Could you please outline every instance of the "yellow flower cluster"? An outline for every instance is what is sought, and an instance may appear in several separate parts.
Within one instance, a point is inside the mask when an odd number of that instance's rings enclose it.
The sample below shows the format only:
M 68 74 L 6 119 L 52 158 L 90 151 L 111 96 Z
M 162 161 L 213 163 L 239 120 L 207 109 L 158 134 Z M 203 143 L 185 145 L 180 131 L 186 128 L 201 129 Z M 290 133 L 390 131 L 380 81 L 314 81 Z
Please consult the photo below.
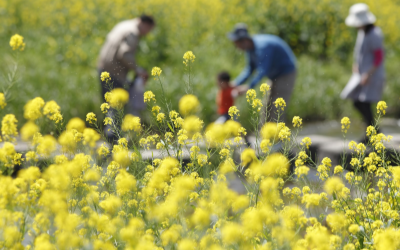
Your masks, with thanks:
M 144 94 L 144 102 L 149 102 L 154 101 L 154 102 L 156 101 L 155 96 L 152 91 L 146 91 Z
M 0 106 L 3 110 L 7 104 L 6 101 L 6 99 L 4 93 L 0 93 Z
M 105 71 L 101 73 L 100 77 L 101 81 L 106 82 L 110 81 L 111 79 L 110 74 L 107 72 Z
M 182 97 L 179 102 L 179 111 L 182 116 L 187 116 L 193 114 L 194 114 L 198 111 L 200 107 L 200 103 L 198 99 L 195 95 L 187 94 Z
M 86 117 L 86 121 L 90 123 L 91 124 L 95 124 L 97 123 L 97 119 L 95 114 L 92 112 L 91 112 L 87 114 Z
M 190 63 L 194 62 L 195 58 L 196 58 L 192 51 L 188 51 L 186 52 L 185 52 L 183 57 L 184 61 L 183 62 L 186 66 Z
M 151 71 L 151 75 L 154 76 L 160 76 L 162 72 L 162 70 L 158 67 L 153 67 Z
M 386 102 L 382 101 L 379 101 L 377 105 L 377 110 L 378 114 L 382 114 L 384 115 L 386 111 L 387 107 L 387 106 Z
M 347 117 L 343 117 L 341 121 L 342 126 L 341 127 L 342 131 L 345 133 L 347 133 L 347 131 L 350 127 L 350 123 L 351 123 L 349 118 Z
M 285 107 L 286 107 L 286 103 L 284 99 L 282 98 L 277 98 L 274 103 L 275 107 L 281 109 L 283 112 Z
M 24 107 L 24 118 L 33 121 L 39 119 L 42 115 L 42 108 L 44 107 L 45 103 L 43 99 L 39 97 L 36 97 L 28 102 Z
M 140 122 L 140 118 L 138 117 L 136 117 L 130 114 L 126 114 L 124 118 L 121 127 L 123 131 L 130 131 L 132 130 L 136 132 L 140 132 L 142 128 Z
M 266 83 L 262 83 L 260 87 L 260 90 L 263 94 L 264 97 L 270 89 L 270 86 Z
M 14 137 L 18 135 L 17 126 L 17 122 L 18 122 L 14 114 L 8 114 L 4 116 L 1 123 L 1 133 L 3 138 L 7 141 L 14 141 L 15 139 Z
M 256 98 L 256 91 L 253 89 L 249 89 L 246 94 L 246 98 L 248 103 L 250 104 L 252 108 L 254 113 L 258 112 L 262 109 L 260 108 L 264 105 L 262 105 L 262 101 L 260 99 Z
M 107 92 L 105 98 L 106 100 L 112 108 L 118 109 L 122 109 L 129 99 L 129 93 L 125 90 L 121 88 L 115 88 L 117 89 L 113 89 L 111 92 Z
M 231 106 L 228 111 L 228 113 L 232 120 L 233 119 L 235 118 L 233 117 L 239 117 L 240 115 L 239 116 L 239 111 L 237 107 L 235 106 Z
M 23 37 L 17 34 L 16 34 L 12 36 L 9 43 L 12 49 L 14 50 L 18 50 L 23 51 L 25 47 L 25 43 L 23 41 Z
M 298 116 L 294 116 L 293 119 L 292 124 L 293 122 L 293 127 L 301 127 L 302 123 L 302 119 Z
M 60 106 L 53 100 L 46 103 L 43 109 L 43 114 L 47 116 L 48 118 L 49 119 L 55 122 L 56 124 L 61 122 L 63 119 L 63 117 L 60 112 Z

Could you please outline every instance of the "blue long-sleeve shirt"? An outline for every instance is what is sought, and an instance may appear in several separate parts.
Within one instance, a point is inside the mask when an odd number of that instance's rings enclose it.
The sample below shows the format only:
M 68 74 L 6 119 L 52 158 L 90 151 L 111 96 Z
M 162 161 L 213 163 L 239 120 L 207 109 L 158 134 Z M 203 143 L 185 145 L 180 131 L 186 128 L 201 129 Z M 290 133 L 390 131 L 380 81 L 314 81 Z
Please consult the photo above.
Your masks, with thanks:
M 252 79 L 249 86 L 250 88 L 254 88 L 257 83 L 265 76 L 272 80 L 276 79 L 280 76 L 290 73 L 296 69 L 296 59 L 290 47 L 280 38 L 274 35 L 264 34 L 262 35 L 256 35 L 252 37 L 254 44 L 254 49 L 252 50 L 246 51 L 247 66 L 235 80 L 237 85 L 241 85 L 248 80 L 254 71 L 258 71 Z

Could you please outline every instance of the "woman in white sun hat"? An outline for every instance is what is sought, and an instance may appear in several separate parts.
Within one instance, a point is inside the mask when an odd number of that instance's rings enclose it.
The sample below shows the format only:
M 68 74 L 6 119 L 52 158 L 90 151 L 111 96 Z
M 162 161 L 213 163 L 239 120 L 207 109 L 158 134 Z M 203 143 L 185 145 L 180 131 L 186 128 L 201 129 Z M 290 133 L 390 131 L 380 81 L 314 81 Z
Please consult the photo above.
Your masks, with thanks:
M 349 85 L 351 84 L 355 86 L 342 97 L 352 99 L 354 102 L 354 106 L 358 109 L 367 125 L 374 125 L 374 120 L 371 108 L 371 103 L 380 101 L 382 97 L 382 93 L 385 80 L 384 61 L 384 56 L 383 37 L 381 29 L 374 25 L 376 19 L 374 15 L 369 11 L 369 7 L 363 3 L 357 3 L 350 7 L 349 15 L 345 21 L 346 25 L 358 29 L 358 33 L 354 53 L 353 76 L 356 75 L 357 83 L 353 81 L 349 81 Z M 345 86 L 347 89 L 351 86 Z

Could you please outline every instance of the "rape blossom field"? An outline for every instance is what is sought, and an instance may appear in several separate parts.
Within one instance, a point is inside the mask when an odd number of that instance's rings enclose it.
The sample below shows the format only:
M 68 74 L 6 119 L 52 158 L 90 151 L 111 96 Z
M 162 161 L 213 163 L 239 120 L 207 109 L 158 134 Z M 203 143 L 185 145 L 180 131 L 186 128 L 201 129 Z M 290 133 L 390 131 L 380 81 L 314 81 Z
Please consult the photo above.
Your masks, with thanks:
M 293 94 L 293 100 L 286 110 L 290 116 L 300 116 L 306 121 L 338 119 L 344 116 L 352 116 L 354 124 L 359 117 L 347 107 L 352 103 L 340 99 L 339 94 L 351 75 L 352 53 L 357 32 L 347 27 L 344 22 L 351 5 L 357 2 L 353 0 L 311 0 L 307 1 L 285 0 L 281 1 L 265 0 L 260 4 L 258 0 L 194 0 L 190 1 L 170 0 L 120 0 L 116 1 L 100 0 L 51 0 L 24 1 L 20 0 L 0 0 L 0 44 L 7 44 L 10 37 L 16 33 L 23 35 L 27 43 L 25 51 L 19 56 L 20 68 L 24 73 L 19 75 L 18 88 L 13 88 L 8 92 L 19 98 L 9 99 L 9 109 L 20 120 L 24 119 L 20 112 L 27 101 L 39 96 L 47 100 L 55 100 L 62 109 L 64 118 L 83 117 L 89 112 L 102 115 L 97 109 L 102 101 L 96 65 L 99 54 L 108 32 L 120 21 L 137 17 L 144 13 L 155 17 L 156 27 L 140 44 L 140 50 L 137 54 L 137 63 L 149 72 L 156 65 L 162 68 L 166 85 L 165 94 L 174 109 L 178 109 L 179 98 L 185 93 L 182 87 L 181 56 L 190 48 L 198 57 L 194 68 L 195 76 L 192 80 L 193 89 L 201 103 L 202 111 L 198 116 L 207 123 L 216 119 L 215 98 L 215 76 L 222 70 L 228 70 L 233 79 L 239 74 L 245 63 L 243 56 L 225 36 L 237 22 L 247 23 L 250 34 L 274 34 L 286 41 L 295 53 L 298 60 L 298 79 Z M 398 116 L 400 101 L 398 97 L 400 82 L 398 76 L 400 35 L 397 30 L 400 25 L 399 11 L 400 7 L 398 1 L 389 0 L 365 1 L 376 16 L 385 38 L 385 56 L 387 76 L 384 98 L 390 105 L 386 113 L 391 116 Z M 7 46 L 0 46 L 0 53 L 4 59 L 0 61 L 0 77 L 14 60 Z M 247 112 L 242 112 L 242 126 L 251 129 L 250 118 Z M 150 80 L 148 86 L 159 97 L 163 92 Z M 240 98 L 236 104 L 241 110 L 246 108 L 246 98 Z
M 386 144 L 392 137 L 376 132 L 380 119 L 389 107 L 382 101 L 377 104 L 377 127 L 368 127 L 366 131 L 369 141 L 366 145 L 352 141 L 347 144 L 353 152 L 350 164 L 332 166 L 330 158 L 325 158 L 320 162 L 312 162 L 309 150 L 312 141 L 307 137 L 298 142 L 297 135 L 302 126 L 302 118 L 294 116 L 291 125 L 279 121 L 259 126 L 262 112 L 268 113 L 268 107 L 264 107 L 255 90 L 248 90 L 246 97 L 249 111 L 259 142 L 254 149 L 247 147 L 245 140 L 247 132 L 240 124 L 241 111 L 234 106 L 228 111 L 232 119 L 223 124 L 206 124 L 198 117 L 200 100 L 190 92 L 190 82 L 187 82 L 188 94 L 183 96 L 177 105 L 179 110 L 170 109 L 172 105 L 165 95 L 156 96 L 152 91 L 145 92 L 144 98 L 152 115 L 151 128 L 144 128 L 139 117 L 123 114 L 123 107 L 130 97 L 125 90 L 119 88 L 105 94 L 106 101 L 97 109 L 105 114 L 112 107 L 119 113 L 114 120 L 109 118 L 101 119 L 91 112 L 86 115 L 86 122 L 76 117 L 66 121 L 56 101 L 37 97 L 27 102 L 22 111 L 26 122 L 18 132 L 16 116 L 7 111 L 7 95 L 0 93 L 0 105 L 2 109 L 0 163 L 0 245 L 2 249 L 170 249 L 186 250 L 197 249 L 368 249 L 387 250 L 400 248 L 399 207 L 400 170 L 396 165 L 400 158 L 389 159 Z M 113 145 L 104 142 L 101 123 L 112 125 L 118 130 L 118 141 Z M 245 194 L 238 193 L 228 187 L 229 175 L 244 174 Z M 22 53 L 25 46 L 22 36 L 16 35 L 11 38 L 10 44 L 15 53 Z M 155 66 L 150 72 L 162 89 L 165 84 L 161 68 Z M 198 58 L 189 50 L 183 55 L 184 67 L 189 67 Z M 161 152 L 161 157 L 144 158 L 141 154 L 155 148 Z M 351 125 L 351 120 L 345 116 L 341 121 L 344 138 Z M 285 100 L 278 98 L 274 103 L 280 115 L 286 108 Z M 29 151 L 16 152 L 19 140 L 29 143 Z M 261 84 L 260 93 L 265 96 L 269 90 L 268 84 Z M 312 170 L 316 170 L 318 181 L 311 181 L 308 174 Z M 100 74 L 104 81 L 110 81 L 108 73 Z M 272 148 L 279 143 L 281 150 L 273 153 Z M 49 132 L 43 135 L 43 123 Z M 235 153 L 241 157 L 239 161 L 234 160 Z M 190 152 L 189 158 L 184 157 L 184 151 Z M 297 149 L 295 157 L 289 153 Z

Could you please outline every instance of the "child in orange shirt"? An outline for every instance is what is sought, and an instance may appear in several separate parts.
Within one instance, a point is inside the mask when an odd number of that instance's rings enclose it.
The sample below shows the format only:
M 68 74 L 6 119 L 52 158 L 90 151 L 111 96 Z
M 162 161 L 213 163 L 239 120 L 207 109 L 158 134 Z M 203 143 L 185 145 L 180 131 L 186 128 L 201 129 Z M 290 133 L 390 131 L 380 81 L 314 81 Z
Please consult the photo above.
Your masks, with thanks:
M 217 76 L 217 85 L 218 83 L 219 90 L 217 94 L 216 101 L 218 108 L 218 114 L 221 116 L 214 122 L 217 123 L 223 123 L 229 119 L 230 117 L 228 113 L 230 107 L 234 105 L 234 98 L 237 94 L 235 88 L 230 86 L 230 76 L 228 72 L 222 71 Z

